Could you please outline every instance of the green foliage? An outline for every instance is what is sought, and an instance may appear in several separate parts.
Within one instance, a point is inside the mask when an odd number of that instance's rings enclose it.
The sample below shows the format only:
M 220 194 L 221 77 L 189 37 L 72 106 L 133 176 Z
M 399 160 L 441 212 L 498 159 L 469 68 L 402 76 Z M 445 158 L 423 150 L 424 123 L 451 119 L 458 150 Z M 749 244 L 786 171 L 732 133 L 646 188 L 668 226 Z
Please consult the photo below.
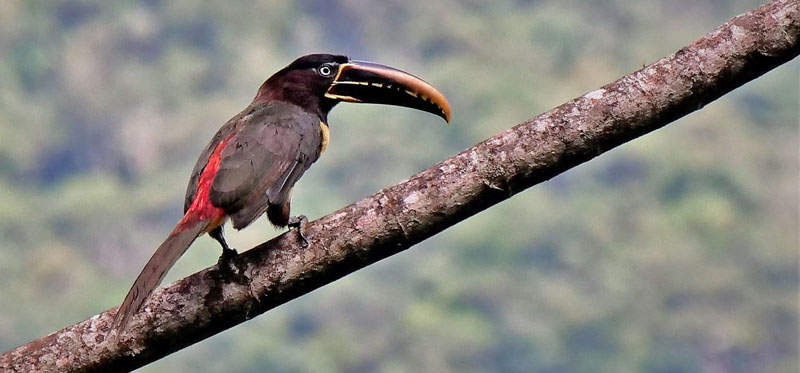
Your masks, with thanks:
M 246 105 L 265 77 L 302 53 L 329 51 L 398 66 L 440 86 L 453 104 L 454 124 L 444 128 L 435 117 L 398 108 L 340 105 L 331 115 L 331 146 L 297 187 L 293 210 L 316 218 L 403 179 L 511 125 L 597 87 L 673 51 L 739 13 L 759 5 L 759 0 L 600 1 L 328 1 L 199 3 L 187 1 L 104 2 L 71 0 L 4 2 L 0 6 L 0 246 L 0 350 L 6 350 L 118 304 L 147 258 L 180 217 L 184 187 L 196 156 L 220 125 Z M 664 129 L 626 145 L 482 213 L 407 252 L 352 275 L 254 320 L 157 362 L 143 371 L 405 372 L 410 371 L 620 371 L 624 372 L 797 371 L 798 217 L 798 64 L 795 60 Z M 215 263 L 219 248 L 209 239 L 200 239 L 168 276 L 172 280 Z M 234 247 L 245 249 L 278 233 L 262 220 L 249 229 L 228 234 Z

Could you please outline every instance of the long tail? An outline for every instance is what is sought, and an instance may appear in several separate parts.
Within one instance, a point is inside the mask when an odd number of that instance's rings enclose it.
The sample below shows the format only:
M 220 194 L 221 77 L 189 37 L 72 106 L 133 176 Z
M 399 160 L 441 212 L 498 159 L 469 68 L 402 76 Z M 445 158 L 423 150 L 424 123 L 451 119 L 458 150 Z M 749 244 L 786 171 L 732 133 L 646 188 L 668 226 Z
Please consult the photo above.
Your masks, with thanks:
M 161 282 L 169 270 L 189 247 L 195 239 L 206 231 L 210 224 L 210 220 L 196 220 L 192 222 L 186 215 L 170 234 L 168 238 L 162 243 L 147 263 L 135 281 L 117 312 L 113 324 L 118 339 L 131 317 L 141 308 L 145 301 Z

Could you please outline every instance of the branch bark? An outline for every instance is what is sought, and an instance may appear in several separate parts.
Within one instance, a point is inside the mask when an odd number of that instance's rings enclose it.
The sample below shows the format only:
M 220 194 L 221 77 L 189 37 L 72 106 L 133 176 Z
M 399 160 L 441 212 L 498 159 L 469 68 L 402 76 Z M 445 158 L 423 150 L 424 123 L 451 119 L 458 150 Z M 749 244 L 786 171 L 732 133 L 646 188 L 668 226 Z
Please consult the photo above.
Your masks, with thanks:
M 302 250 L 294 233 L 281 235 L 242 254 L 235 262 L 236 269 L 223 275 L 215 266 L 182 279 L 155 293 L 118 343 L 108 335 L 115 308 L 0 355 L 0 371 L 34 372 L 57 371 L 118 371 L 134 369 L 215 334 L 368 265 L 403 250 L 515 194 L 628 141 L 659 128 L 695 110 L 800 54 L 800 2 L 796 0 L 775 0 L 731 20 L 690 45 L 638 71 L 500 133 L 392 187 L 308 224 L 307 231 L 310 247 Z

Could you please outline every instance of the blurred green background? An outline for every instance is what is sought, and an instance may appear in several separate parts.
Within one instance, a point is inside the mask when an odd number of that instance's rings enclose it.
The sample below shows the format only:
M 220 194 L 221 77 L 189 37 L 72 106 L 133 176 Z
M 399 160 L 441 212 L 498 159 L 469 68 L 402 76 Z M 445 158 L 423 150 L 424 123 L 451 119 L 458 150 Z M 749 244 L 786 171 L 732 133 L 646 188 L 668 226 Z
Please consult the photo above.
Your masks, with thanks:
M 0 350 L 4 351 L 119 304 L 143 264 L 181 216 L 184 189 L 196 157 L 219 126 L 249 103 L 263 79 L 301 54 L 329 51 L 399 67 L 436 84 L 450 99 L 455 117 L 449 128 L 434 116 L 399 108 L 342 104 L 331 114 L 331 146 L 297 187 L 292 210 L 314 219 L 393 184 L 501 130 L 602 85 L 674 51 L 736 15 L 759 5 L 756 0 L 454 1 L 234 1 L 200 4 L 189 0 L 128 2 L 0 1 L 0 277 Z M 621 147 L 472 218 L 415 247 L 237 327 L 152 364 L 141 371 L 278 372 L 407 372 L 412 371 L 577 372 L 796 372 L 798 368 L 798 95 L 800 63 L 793 61 L 670 126 Z M 220 248 L 210 238 L 201 238 L 166 278 L 171 281 L 215 263 Z M 244 231 L 227 234 L 233 246 L 244 250 L 279 233 L 262 220 Z

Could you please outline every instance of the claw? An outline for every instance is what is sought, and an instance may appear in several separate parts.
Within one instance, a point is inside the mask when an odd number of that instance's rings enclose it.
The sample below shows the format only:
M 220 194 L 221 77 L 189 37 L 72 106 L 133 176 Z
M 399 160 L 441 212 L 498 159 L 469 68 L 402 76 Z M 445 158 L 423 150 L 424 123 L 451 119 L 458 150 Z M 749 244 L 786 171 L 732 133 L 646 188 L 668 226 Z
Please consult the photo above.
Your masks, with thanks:
M 298 216 L 290 217 L 288 224 L 289 229 L 296 229 L 298 234 L 302 241 L 302 247 L 306 248 L 310 245 L 305 235 L 305 227 L 308 222 L 308 218 L 304 215 L 300 215 Z
M 226 272 L 231 269 L 232 260 L 239 254 L 235 249 L 227 248 L 223 248 L 222 253 L 218 259 L 217 265 L 221 272 Z
M 218 262 L 224 263 L 229 261 L 237 256 L 238 254 L 237 250 L 229 248 L 224 248 L 218 260 Z

